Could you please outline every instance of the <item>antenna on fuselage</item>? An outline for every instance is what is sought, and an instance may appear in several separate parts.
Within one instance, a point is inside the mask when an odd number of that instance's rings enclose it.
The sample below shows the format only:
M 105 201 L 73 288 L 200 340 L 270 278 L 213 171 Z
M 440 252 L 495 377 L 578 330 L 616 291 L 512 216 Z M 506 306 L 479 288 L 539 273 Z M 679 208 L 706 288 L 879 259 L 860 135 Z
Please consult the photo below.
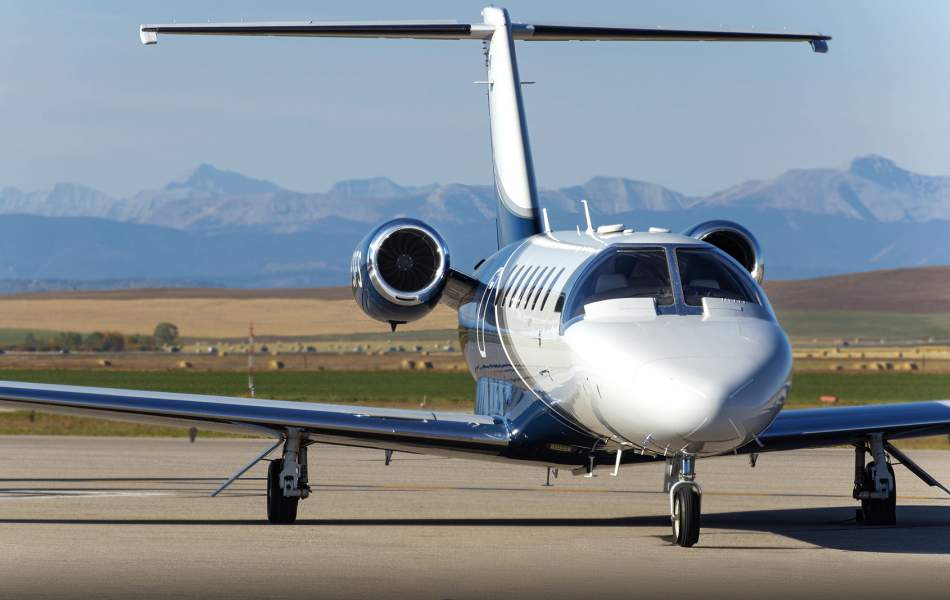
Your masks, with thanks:
M 586 222 L 586 233 L 593 233 L 593 227 L 590 213 L 587 199 L 582 199 L 580 202 L 582 203 Z
M 551 234 L 551 229 L 547 209 L 542 207 L 541 212 L 542 210 L 543 233 L 547 234 Z

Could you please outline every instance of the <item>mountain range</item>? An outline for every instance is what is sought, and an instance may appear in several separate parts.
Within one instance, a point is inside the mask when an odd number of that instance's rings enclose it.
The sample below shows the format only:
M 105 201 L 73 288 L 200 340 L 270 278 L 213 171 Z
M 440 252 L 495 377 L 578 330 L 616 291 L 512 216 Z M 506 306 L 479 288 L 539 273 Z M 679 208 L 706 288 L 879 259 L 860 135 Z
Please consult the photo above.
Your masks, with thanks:
M 324 194 L 290 191 L 270 182 L 204 164 L 161 188 L 120 199 L 79 184 L 61 183 L 46 191 L 25 192 L 9 187 L 0 190 L 0 291 L 152 285 L 304 286 L 341 284 L 347 280 L 348 255 L 359 239 L 375 224 L 400 215 L 420 218 L 437 228 L 449 242 L 455 265 L 465 270 L 495 248 L 493 191 L 489 185 L 439 184 L 403 186 L 383 177 L 339 182 Z M 573 228 L 579 221 L 579 199 L 588 198 L 597 223 L 621 222 L 638 229 L 659 225 L 679 230 L 702 220 L 721 218 L 737 220 L 751 229 L 763 245 L 769 278 L 802 278 L 856 271 L 950 263 L 950 177 L 928 176 L 907 171 L 886 158 L 872 155 L 855 159 L 844 169 L 793 169 L 772 179 L 746 182 L 705 197 L 689 196 L 650 182 L 599 176 L 579 185 L 540 191 L 555 228 Z

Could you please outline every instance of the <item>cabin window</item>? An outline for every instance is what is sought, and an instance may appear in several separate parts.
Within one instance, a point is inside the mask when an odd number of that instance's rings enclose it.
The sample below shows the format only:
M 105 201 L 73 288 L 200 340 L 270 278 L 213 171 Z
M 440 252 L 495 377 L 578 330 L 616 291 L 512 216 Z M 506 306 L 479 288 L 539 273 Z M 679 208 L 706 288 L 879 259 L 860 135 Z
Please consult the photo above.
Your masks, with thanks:
M 529 266 L 525 269 L 524 274 L 520 279 L 513 291 L 513 292 L 507 304 L 508 307 L 517 306 L 520 302 L 529 281 L 538 268 Z
M 545 292 L 540 308 L 541 311 L 544 311 L 546 305 L 549 297 L 551 293 L 561 276 L 564 272 L 566 268 L 561 268 L 553 278 L 550 283 Z M 555 307 L 555 312 L 560 312 L 560 308 Z
M 537 293 L 533 295 L 534 299 L 530 306 L 530 310 L 535 310 L 549 279 L 555 270 L 552 266 L 549 268 L 545 268 L 545 272 L 543 278 L 540 279 L 537 285 Z
M 758 303 L 758 296 L 751 282 L 750 276 L 743 271 L 728 258 L 716 251 L 706 248 L 677 248 L 676 259 L 682 286 L 685 304 L 689 306 L 702 306 L 702 299 L 706 297 L 727 299 L 754 303 Z
M 500 293 L 496 297 L 496 304 L 503 306 L 507 300 L 508 296 L 511 294 L 511 290 L 517 278 L 523 269 L 519 264 L 512 272 Z
M 655 298 L 657 306 L 673 306 L 674 298 L 666 252 L 662 247 L 637 249 L 621 249 L 605 257 L 588 272 L 576 288 L 570 301 L 566 315 L 568 319 L 584 314 L 584 306 L 599 301 L 622 298 Z
M 540 267 L 535 267 L 531 274 L 527 279 L 515 303 L 517 308 L 525 308 L 527 303 L 527 298 L 533 290 L 535 284 L 543 269 Z
M 546 267 L 540 267 L 529 281 L 522 295 L 519 299 L 518 306 L 519 308 L 528 309 L 531 298 L 534 293 L 538 283 L 547 269 Z

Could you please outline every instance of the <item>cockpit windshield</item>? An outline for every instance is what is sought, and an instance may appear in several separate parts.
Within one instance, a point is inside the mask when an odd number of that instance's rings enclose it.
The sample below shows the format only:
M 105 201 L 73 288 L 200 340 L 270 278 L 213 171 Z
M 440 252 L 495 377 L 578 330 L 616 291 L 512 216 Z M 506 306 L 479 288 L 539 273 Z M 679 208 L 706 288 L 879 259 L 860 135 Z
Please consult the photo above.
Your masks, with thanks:
M 568 319 L 584 314 L 584 306 L 599 301 L 621 298 L 655 298 L 657 306 L 670 306 L 675 304 L 666 252 L 663 248 L 621 249 L 604 259 L 590 271 L 579 285 L 565 313 Z
M 758 296 L 752 285 L 750 278 L 727 258 L 708 248 L 694 248 L 682 247 L 676 249 L 676 259 L 681 280 L 685 304 L 689 306 L 702 306 L 702 299 L 706 297 L 728 299 L 754 303 L 758 302 Z

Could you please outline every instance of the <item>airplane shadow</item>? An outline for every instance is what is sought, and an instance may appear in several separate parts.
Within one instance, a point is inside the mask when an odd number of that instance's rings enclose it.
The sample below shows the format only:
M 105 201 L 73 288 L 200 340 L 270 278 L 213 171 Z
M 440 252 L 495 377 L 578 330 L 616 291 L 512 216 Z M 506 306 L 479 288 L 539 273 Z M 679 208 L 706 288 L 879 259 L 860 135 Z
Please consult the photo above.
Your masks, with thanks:
M 825 548 L 859 552 L 950 555 L 950 506 L 898 506 L 898 527 L 868 527 L 856 523 L 854 506 L 713 513 L 703 515 L 703 526 L 708 533 L 696 548 L 711 550 L 748 549 L 752 546 L 715 545 L 712 529 L 770 533 Z M 298 520 L 294 527 L 537 527 L 541 528 L 642 527 L 669 527 L 669 516 L 637 516 L 613 518 L 426 518 L 330 518 Z M 0 518 L 0 524 L 107 525 L 204 526 L 248 526 L 265 524 L 265 520 L 233 519 L 138 519 L 28 518 Z M 795 548 L 754 546 L 757 550 L 790 550 Z M 670 542 L 667 535 L 657 536 Z

